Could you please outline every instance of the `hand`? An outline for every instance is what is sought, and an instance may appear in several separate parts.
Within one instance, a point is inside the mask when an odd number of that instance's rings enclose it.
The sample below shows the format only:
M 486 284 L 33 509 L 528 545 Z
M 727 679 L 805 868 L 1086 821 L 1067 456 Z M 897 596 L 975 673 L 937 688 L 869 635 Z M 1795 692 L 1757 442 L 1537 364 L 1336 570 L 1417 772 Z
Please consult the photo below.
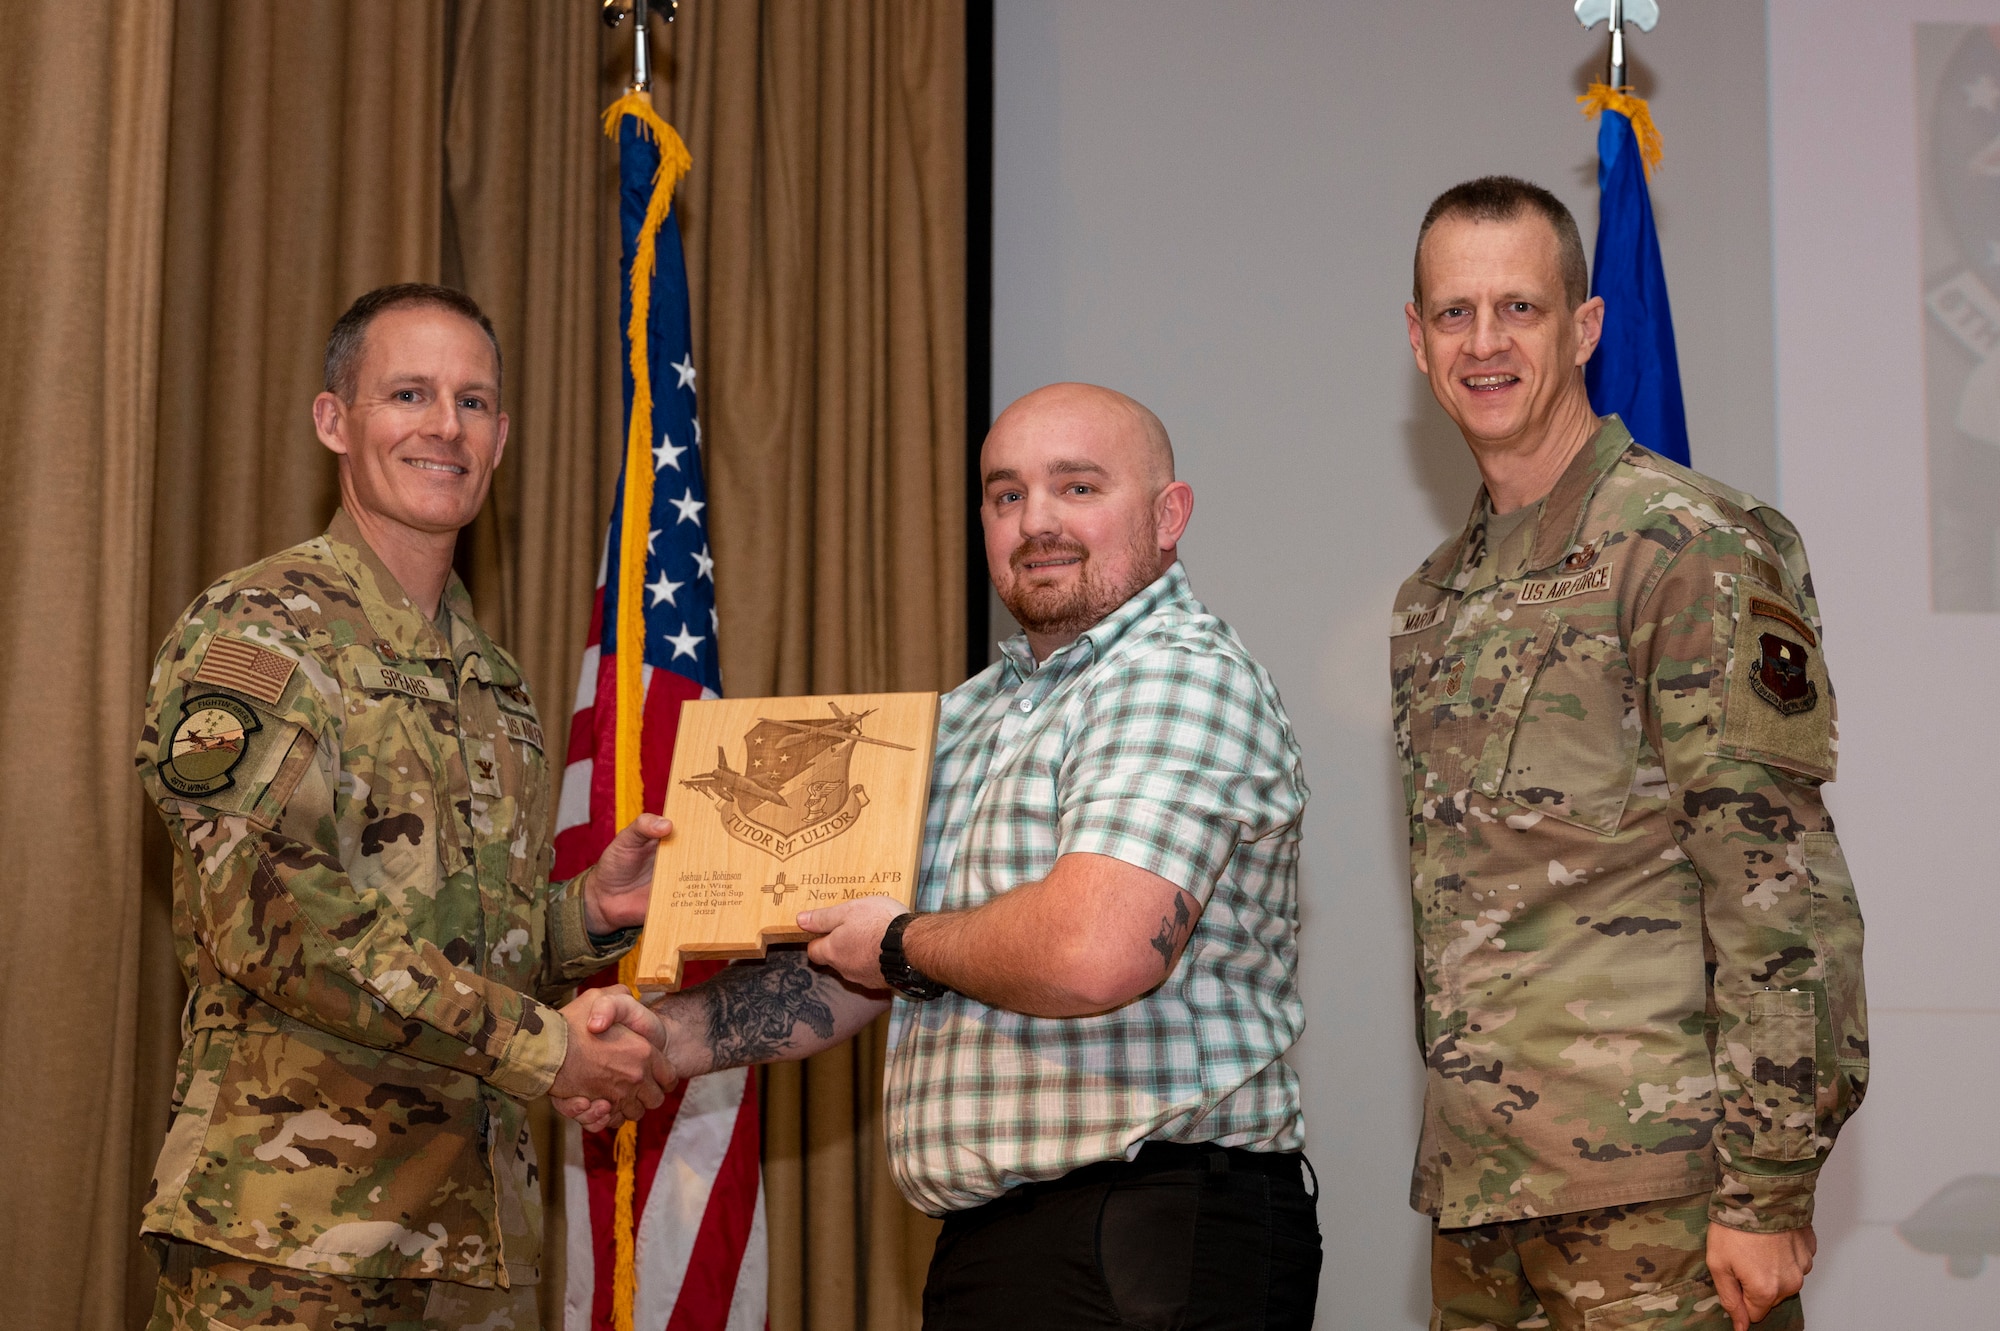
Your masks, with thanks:
M 810 942 L 805 953 L 811 962 L 834 969 L 848 982 L 866 989 L 881 990 L 887 987 L 880 968 L 881 941 L 888 925 L 910 907 L 888 896 L 872 896 L 799 913 L 797 927 L 823 936 Z
M 677 1079 L 663 1052 L 666 1036 L 663 1022 L 623 987 L 588 990 L 560 1010 L 569 1028 L 568 1051 L 548 1094 L 560 1110 L 592 1130 L 642 1117 L 645 1112 L 660 1105 Z
M 1811 1270 L 1818 1243 L 1811 1227 L 1774 1233 L 1756 1233 L 1734 1229 L 1711 1222 L 1707 1231 L 1706 1258 L 1716 1289 L 1731 1319 L 1733 1331 L 1747 1331 L 1752 1324 L 1765 1318 L 1773 1307 L 1800 1290 L 1805 1276 Z
M 657 855 L 657 843 L 672 833 L 672 822 L 660 815 L 642 813 L 616 835 L 603 853 L 585 885 L 585 918 L 589 931 L 601 936 L 644 924 L 650 899 L 650 886 Z

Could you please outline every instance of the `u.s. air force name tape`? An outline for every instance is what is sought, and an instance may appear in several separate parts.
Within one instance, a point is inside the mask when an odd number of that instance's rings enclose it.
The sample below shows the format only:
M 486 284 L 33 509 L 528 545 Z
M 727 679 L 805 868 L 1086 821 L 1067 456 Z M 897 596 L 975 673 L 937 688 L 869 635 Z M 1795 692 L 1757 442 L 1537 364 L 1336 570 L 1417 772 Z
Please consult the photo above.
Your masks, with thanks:
M 1575 576 L 1531 581 L 1522 585 L 1516 601 L 1521 605 L 1539 605 L 1586 593 L 1605 590 L 1609 587 L 1611 572 L 1610 566 L 1601 566 Z
M 504 729 L 510 738 L 524 742 L 540 751 L 545 748 L 542 728 L 535 722 L 503 708 L 500 713 Z

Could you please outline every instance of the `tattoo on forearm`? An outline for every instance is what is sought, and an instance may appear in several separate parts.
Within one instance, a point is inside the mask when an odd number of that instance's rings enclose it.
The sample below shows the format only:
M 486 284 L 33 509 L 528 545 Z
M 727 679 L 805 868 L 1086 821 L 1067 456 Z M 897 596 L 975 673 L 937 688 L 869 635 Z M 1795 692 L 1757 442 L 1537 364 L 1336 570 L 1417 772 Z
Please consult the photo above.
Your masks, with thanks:
M 835 1028 L 834 1012 L 820 992 L 820 985 L 836 983 L 811 967 L 802 951 L 773 951 L 762 964 L 730 966 L 702 988 L 708 994 L 707 1035 L 717 1069 L 769 1061 L 781 1055 L 807 1028 L 821 1039 L 830 1038 Z
M 1174 912 L 1171 918 L 1163 916 L 1159 931 L 1149 942 L 1160 955 L 1164 964 L 1171 966 L 1175 949 L 1189 925 L 1190 917 L 1185 898 L 1178 894 L 1174 897 Z

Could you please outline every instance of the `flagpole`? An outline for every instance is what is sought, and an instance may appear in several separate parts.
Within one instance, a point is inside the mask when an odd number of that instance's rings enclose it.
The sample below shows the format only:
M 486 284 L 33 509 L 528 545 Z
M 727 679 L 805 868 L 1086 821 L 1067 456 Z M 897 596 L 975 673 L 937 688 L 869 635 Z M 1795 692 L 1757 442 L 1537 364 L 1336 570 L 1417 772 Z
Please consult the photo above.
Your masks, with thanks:
M 651 176 L 646 211 L 628 258 L 628 316 L 625 334 L 632 388 L 621 489 L 617 588 L 606 587 L 607 600 L 616 605 L 615 625 L 607 620 L 603 630 L 615 641 L 613 828 L 626 826 L 642 811 L 643 787 L 641 750 L 645 716 L 643 587 L 654 495 L 650 451 L 654 430 L 654 400 L 648 330 L 659 233 L 667 227 L 674 187 L 690 165 L 685 145 L 653 108 L 650 91 L 650 0 L 602 0 L 600 17 L 608 27 L 617 28 L 629 11 L 634 19 L 634 67 L 629 89 L 604 114 L 605 131 L 621 142 L 621 177 L 626 149 L 648 139 L 658 149 L 658 166 Z M 634 1331 L 634 1311 L 638 1293 L 636 1192 L 638 1175 L 638 1123 L 620 1125 L 613 1148 L 615 1171 L 612 1205 L 613 1254 L 611 1314 L 612 1331 Z M 636 988 L 635 952 L 620 961 L 619 980 Z M 628 116 L 639 123 L 629 146 L 620 127 Z M 671 23 L 678 0 L 666 0 L 666 17 Z M 678 259 L 679 240 L 671 242 Z
M 633 74 L 628 90 L 636 92 L 649 92 L 651 75 L 649 35 L 652 6 L 651 0 L 602 0 L 600 14 L 606 27 L 617 28 L 629 11 L 634 19 L 634 51 Z M 677 16 L 679 0 L 666 0 L 665 21 L 671 24 Z
M 1624 11 L 1623 0 L 1610 0 L 1608 24 L 1609 34 L 1608 86 L 1615 90 L 1625 87 L 1626 65 L 1626 55 L 1624 41 Z M 637 0 L 643 11 L 644 0 Z

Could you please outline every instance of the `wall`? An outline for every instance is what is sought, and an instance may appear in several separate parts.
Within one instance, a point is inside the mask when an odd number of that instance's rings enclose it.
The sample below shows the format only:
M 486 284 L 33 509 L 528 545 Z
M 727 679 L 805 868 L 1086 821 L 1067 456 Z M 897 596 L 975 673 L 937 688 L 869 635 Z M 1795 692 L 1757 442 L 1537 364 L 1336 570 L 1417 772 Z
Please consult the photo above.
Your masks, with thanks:
M 1831 1329 L 1994 1325 L 2000 1275 L 1980 1254 L 2000 1253 L 2000 1144 L 1993 1129 L 2000 1077 L 1993 1054 L 2000 1043 L 2000 916 L 1989 904 L 2000 843 L 1987 784 L 1997 728 L 1975 680 L 2000 653 L 2000 623 L 1992 613 L 1938 612 L 1952 588 L 1931 573 L 1932 519 L 1951 511 L 1950 472 L 1931 473 L 1926 443 L 1950 438 L 1957 393 L 1937 393 L 1954 374 L 1923 296 L 1967 264 L 1993 284 L 2000 253 L 1977 244 L 1957 263 L 1921 224 L 1972 175 L 1963 152 L 1928 160 L 1932 125 L 1922 91 L 1937 84 L 1944 48 L 1934 41 L 1920 72 L 1915 23 L 2000 23 L 2000 4 L 1926 0 L 1773 0 L 1771 68 L 1779 448 L 1783 504 L 1809 540 L 1826 623 L 1826 658 L 1840 689 L 1840 774 L 1834 805 L 1867 918 L 1874 1086 L 1826 1173 L 1819 1222 L 1822 1250 L 1813 1306 Z M 1944 1253 L 1919 1251 L 1918 1212 L 1956 1183 L 1961 1217 L 1957 1245 L 1962 1276 L 1949 1275 Z M 1941 90 L 1966 113 L 1980 90 L 1969 78 Z M 2000 97 L 1986 117 L 2000 136 Z
M 1276 677 L 1303 745 L 1314 795 L 1307 827 L 1302 978 L 1311 1025 L 1298 1052 L 1328 1252 L 1320 1324 L 1335 1327 L 1422 1327 L 1427 1224 L 1405 1206 L 1420 1080 L 1412 1038 L 1404 852 L 1386 714 L 1386 614 L 1398 582 L 1465 516 L 1477 482 L 1461 442 L 1412 366 L 1402 323 L 1414 231 L 1430 198 L 1458 180 L 1498 170 L 1538 179 L 1569 202 L 1588 236 L 1595 225 L 1595 134 L 1571 100 L 1601 63 L 1604 42 L 1553 0 L 1452 0 L 1427 4 L 1204 4 L 1186 0 L 999 0 L 996 33 L 993 391 L 996 406 L 1046 381 L 1075 378 L 1111 384 L 1149 403 L 1168 424 L 1198 505 L 1184 553 L 1198 594 L 1238 630 Z M 1770 220 L 1764 7 L 1739 0 L 1677 0 L 1654 35 L 1634 37 L 1636 82 L 1652 99 L 1668 152 L 1653 189 L 1675 306 L 1695 463 L 1737 486 L 1774 492 Z

